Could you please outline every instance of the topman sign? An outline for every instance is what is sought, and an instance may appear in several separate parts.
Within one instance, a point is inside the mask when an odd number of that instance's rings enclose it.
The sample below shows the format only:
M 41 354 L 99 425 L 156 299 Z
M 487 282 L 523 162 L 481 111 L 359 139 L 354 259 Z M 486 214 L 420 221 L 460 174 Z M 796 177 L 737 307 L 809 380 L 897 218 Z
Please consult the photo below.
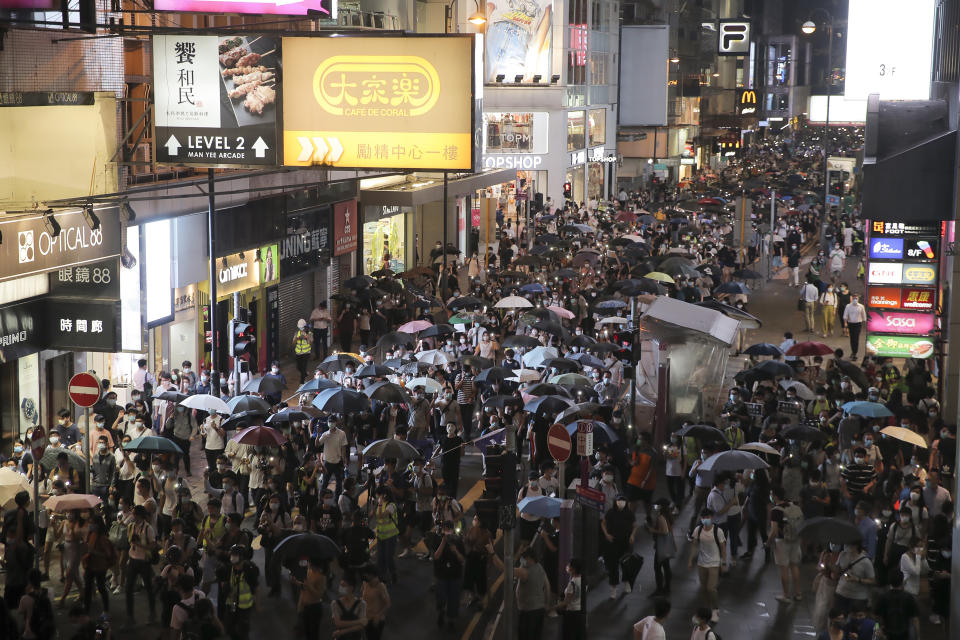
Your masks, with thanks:
M 536 170 L 542 167 L 544 160 L 544 155 L 526 154 L 492 155 L 486 154 L 483 158 L 483 164 L 485 169 L 492 169 L 511 168 L 525 170 Z

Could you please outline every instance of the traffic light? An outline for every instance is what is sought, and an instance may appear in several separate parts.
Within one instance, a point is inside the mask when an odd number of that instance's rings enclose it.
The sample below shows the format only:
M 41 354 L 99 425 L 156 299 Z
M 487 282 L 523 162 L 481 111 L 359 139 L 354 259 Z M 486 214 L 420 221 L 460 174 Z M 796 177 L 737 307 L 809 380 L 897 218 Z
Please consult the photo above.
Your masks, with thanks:
M 499 526 L 499 514 L 500 504 L 496 499 L 480 498 L 474 501 L 475 512 L 478 518 L 490 532 L 495 533 Z
M 563 185 L 563 195 L 565 199 L 572 199 L 572 184 L 569 182 L 565 182 Z
M 231 352 L 234 357 L 240 357 L 255 353 L 256 349 L 256 342 L 255 329 L 251 324 L 234 319 L 231 319 L 231 325 L 232 347 Z
M 493 501 L 501 505 L 515 505 L 518 488 L 516 478 L 516 457 L 514 453 L 505 451 L 501 449 L 495 454 L 496 449 L 492 446 L 487 448 L 487 453 L 484 457 L 484 471 L 483 475 L 484 485 L 483 498 Z

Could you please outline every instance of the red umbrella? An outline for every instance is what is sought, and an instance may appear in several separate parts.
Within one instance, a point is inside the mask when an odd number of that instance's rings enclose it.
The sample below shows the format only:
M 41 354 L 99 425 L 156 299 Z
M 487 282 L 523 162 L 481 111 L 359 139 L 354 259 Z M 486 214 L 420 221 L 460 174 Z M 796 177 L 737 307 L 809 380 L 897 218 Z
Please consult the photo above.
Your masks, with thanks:
M 261 426 L 253 426 L 242 431 L 234 436 L 232 440 L 241 444 L 263 447 L 274 447 L 279 446 L 286 442 L 286 438 L 279 432 L 271 427 Z
M 788 216 L 799 215 L 801 212 L 798 210 L 788 210 L 784 215 Z
M 620 211 L 616 217 L 616 221 L 621 222 L 635 222 L 637 219 L 637 214 L 631 211 L 627 211 L 623 210 L 625 211 Z
M 833 353 L 834 349 L 823 343 L 817 342 L 808 341 L 795 344 L 789 348 L 785 355 L 792 356 L 804 356 L 829 355 Z

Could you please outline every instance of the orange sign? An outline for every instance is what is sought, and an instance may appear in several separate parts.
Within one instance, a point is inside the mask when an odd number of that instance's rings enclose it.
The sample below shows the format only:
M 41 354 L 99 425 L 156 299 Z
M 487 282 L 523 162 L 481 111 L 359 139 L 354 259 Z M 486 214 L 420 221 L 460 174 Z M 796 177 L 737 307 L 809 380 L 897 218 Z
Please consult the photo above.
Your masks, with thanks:
M 867 294 L 867 307 L 880 308 L 899 309 L 901 302 L 901 289 L 894 287 L 868 287 Z

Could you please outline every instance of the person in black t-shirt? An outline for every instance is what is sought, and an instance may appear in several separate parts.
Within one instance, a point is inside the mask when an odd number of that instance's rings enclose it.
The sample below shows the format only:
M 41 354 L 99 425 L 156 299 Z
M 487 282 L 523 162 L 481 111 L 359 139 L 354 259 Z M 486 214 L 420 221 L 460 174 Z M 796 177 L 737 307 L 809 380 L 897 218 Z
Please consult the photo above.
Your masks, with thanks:
M 308 517 L 308 527 L 310 531 L 327 536 L 335 541 L 339 540 L 342 516 L 331 489 L 323 489 L 320 500 L 309 508 Z
M 439 545 L 433 555 L 434 563 L 434 573 L 437 581 L 436 588 L 436 602 L 438 614 L 437 623 L 441 628 L 446 620 L 448 628 L 453 629 L 459 614 L 459 606 L 462 576 L 465 562 L 465 548 L 461 539 L 454 532 L 454 522 L 447 520 L 442 523 L 442 536 Z
M 358 511 L 353 514 L 352 525 L 343 529 L 340 535 L 340 543 L 345 552 L 343 557 L 346 573 L 354 577 L 360 568 L 369 563 L 370 559 L 370 542 L 376 539 L 375 533 L 368 527 L 362 524 L 362 514 Z
M 889 576 L 890 589 L 876 600 L 874 607 L 874 612 L 881 624 L 886 640 L 908 640 L 912 637 L 919 637 L 919 610 L 915 597 L 903 591 L 903 574 L 899 571 L 895 571 Z M 914 634 L 909 633 L 912 627 Z

